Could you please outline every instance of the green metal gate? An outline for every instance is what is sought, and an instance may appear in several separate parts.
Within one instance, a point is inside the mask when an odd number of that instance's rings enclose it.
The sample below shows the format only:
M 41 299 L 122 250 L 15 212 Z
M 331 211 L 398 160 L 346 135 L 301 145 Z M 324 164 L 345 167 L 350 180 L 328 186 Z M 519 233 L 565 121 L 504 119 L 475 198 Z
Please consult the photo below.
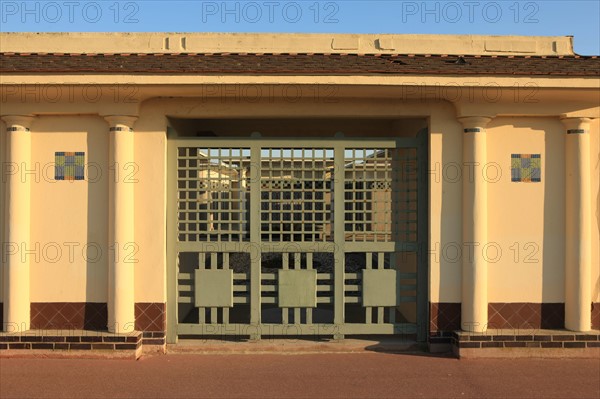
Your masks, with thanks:
M 376 334 L 416 334 L 419 340 L 426 340 L 428 322 L 427 301 L 426 220 L 427 216 L 426 171 L 426 131 L 415 138 L 387 139 L 331 139 L 249 138 L 245 139 L 177 137 L 170 134 L 168 156 L 168 342 L 176 342 L 179 336 L 236 336 L 257 339 L 266 336 L 330 336 L 339 339 L 349 335 Z

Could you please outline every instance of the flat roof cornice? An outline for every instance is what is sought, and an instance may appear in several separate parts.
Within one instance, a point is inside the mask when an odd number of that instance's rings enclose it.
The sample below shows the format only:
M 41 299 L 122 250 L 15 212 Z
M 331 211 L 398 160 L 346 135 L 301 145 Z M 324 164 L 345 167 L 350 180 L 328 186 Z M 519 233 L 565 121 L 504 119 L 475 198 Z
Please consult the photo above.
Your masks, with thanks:
M 306 34 L 284 33 L 180 33 L 156 32 L 154 33 L 0 33 L 0 52 L 27 53 L 192 53 L 296 53 L 367 54 L 438 54 L 461 55 L 498 55 L 565 56 L 574 55 L 572 36 L 502 36 L 468 35 L 392 34 Z

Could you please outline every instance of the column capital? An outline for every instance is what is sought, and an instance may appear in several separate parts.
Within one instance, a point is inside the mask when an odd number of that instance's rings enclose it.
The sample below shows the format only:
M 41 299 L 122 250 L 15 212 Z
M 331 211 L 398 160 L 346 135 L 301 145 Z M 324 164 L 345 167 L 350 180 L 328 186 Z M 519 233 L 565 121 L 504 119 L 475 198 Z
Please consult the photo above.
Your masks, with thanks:
M 106 120 L 109 125 L 111 131 L 132 131 L 134 123 L 137 121 L 138 117 L 129 115 L 104 115 L 104 119 Z
M 458 120 L 463 126 L 465 133 L 476 133 L 481 132 L 486 129 L 487 124 L 494 118 L 487 116 L 470 116 L 468 117 L 459 117 Z
M 36 116 L 30 115 L 2 115 L 1 119 L 6 123 L 8 131 L 29 131 L 34 120 Z
M 569 117 L 563 115 L 560 119 L 567 131 L 567 134 L 581 134 L 588 133 L 590 129 L 590 124 L 593 118 L 583 117 Z

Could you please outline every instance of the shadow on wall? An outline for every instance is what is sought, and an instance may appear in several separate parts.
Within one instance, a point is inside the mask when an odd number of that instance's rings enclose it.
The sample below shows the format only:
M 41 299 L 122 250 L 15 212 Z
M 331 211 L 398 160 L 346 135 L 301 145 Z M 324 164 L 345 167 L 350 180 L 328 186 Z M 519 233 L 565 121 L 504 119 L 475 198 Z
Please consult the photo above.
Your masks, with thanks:
M 439 185 L 441 193 L 441 204 L 438 214 L 435 209 L 430 209 L 430 224 L 439 223 L 439 242 L 432 242 L 429 251 L 436 256 L 439 263 L 439 272 L 438 303 L 430 305 L 431 330 L 449 332 L 461 329 L 462 271 L 462 262 L 461 258 L 462 246 L 462 153 L 463 129 L 461 124 L 457 121 L 454 108 L 450 106 L 431 118 L 430 135 L 430 149 L 435 150 L 441 147 L 441 160 L 436 162 L 434 156 L 430 155 L 431 173 L 429 178 L 434 180 L 432 185 Z M 442 161 L 438 166 L 434 163 Z
M 437 327 L 446 331 L 461 330 L 462 276 L 462 260 L 458 251 L 455 257 L 452 253 L 452 247 L 464 249 L 453 244 L 462 243 L 462 228 L 463 224 L 462 213 L 462 180 L 464 176 L 463 171 L 457 170 L 461 175 L 457 181 L 453 175 L 450 166 L 454 163 L 462 164 L 463 126 L 456 120 L 453 109 L 449 115 L 455 129 L 446 129 L 442 135 L 442 161 L 441 170 L 442 198 L 440 235 L 441 239 L 438 248 L 438 255 L 440 263 L 440 291 L 439 295 L 440 301 L 447 295 L 442 292 L 442 288 L 446 282 L 454 281 L 458 291 L 459 305 L 448 304 L 442 312 L 446 324 Z M 444 250 L 445 246 L 450 250 Z M 447 164 L 449 168 L 444 168 Z
M 542 289 L 541 328 L 555 329 L 564 328 L 564 287 L 562 303 L 546 303 L 546 299 L 554 289 L 552 288 L 553 271 L 547 266 L 547 262 L 556 257 L 556 248 L 562 248 L 562 274 L 563 288 L 564 286 L 564 274 L 565 266 L 564 262 L 565 246 L 564 232 L 565 228 L 565 204 L 566 199 L 565 192 L 565 157 L 564 153 L 565 143 L 564 127 L 559 120 L 553 120 L 552 126 L 539 126 L 544 132 L 544 155 L 542 159 L 542 183 L 544 185 L 543 220 L 544 225 L 543 232 L 542 274 Z
M 109 257 L 115 254 L 108 245 L 108 234 L 106 222 L 109 216 L 109 196 L 108 185 L 110 181 L 109 171 L 109 136 L 104 132 L 87 131 L 86 171 L 87 191 L 87 234 L 86 241 L 88 245 L 86 252 L 86 302 L 84 310 L 84 328 L 94 330 L 106 330 L 108 316 L 107 303 L 96 302 L 99 292 L 108 292 L 107 278 L 99 278 L 99 270 L 108 270 L 108 263 Z M 98 258 L 97 248 L 104 248 L 104 254 Z
M 4 219 L 5 215 L 7 214 L 6 210 L 7 204 L 5 194 L 6 179 L 5 174 L 5 168 L 0 168 L 0 244 L 4 243 L 8 228 L 7 224 Z M 4 257 L 4 244 L 0 249 L 0 275 L 0 331 L 2 331 L 4 327 L 3 323 L 4 281 L 5 264 Z M 7 138 L 8 134 L 5 134 L 7 128 L 4 121 L 0 120 L 0 165 L 5 165 L 5 161 L 7 152 Z
M 600 302 L 600 274 L 599 272 L 596 281 L 592 291 L 592 300 L 595 302 Z M 600 190 L 598 190 L 596 194 L 596 228 L 600 237 Z M 595 163 L 593 170 L 598 176 L 600 173 L 600 153 L 596 153 L 596 160 L 593 156 L 591 159 L 593 165 Z M 592 184 L 592 188 L 594 187 Z

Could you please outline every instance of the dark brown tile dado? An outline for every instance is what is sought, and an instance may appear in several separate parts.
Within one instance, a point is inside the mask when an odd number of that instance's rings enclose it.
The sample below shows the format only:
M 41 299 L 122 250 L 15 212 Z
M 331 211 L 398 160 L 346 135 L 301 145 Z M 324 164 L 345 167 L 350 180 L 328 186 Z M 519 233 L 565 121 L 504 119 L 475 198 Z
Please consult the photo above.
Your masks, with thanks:
M 600 334 L 592 333 L 571 335 L 563 330 L 551 331 L 546 330 L 542 332 L 534 329 L 530 334 L 500 335 L 496 335 L 494 331 L 488 330 L 485 334 L 477 333 L 473 334 L 461 331 L 455 332 L 451 343 L 460 356 L 460 351 L 466 348 L 478 348 L 475 344 L 481 344 L 480 348 L 484 349 L 489 348 L 525 348 L 533 350 L 540 349 L 548 350 L 553 348 L 562 349 L 581 349 L 596 348 L 600 347 Z M 481 338 L 493 336 L 492 341 L 486 341 Z
M 481 348 L 501 348 L 503 347 L 503 343 L 501 342 L 482 342 L 481 344 Z
M 592 329 L 599 330 L 600 330 L 600 303 L 593 303 L 592 306 Z
M 114 334 L 104 331 L 80 331 L 76 332 L 63 330 L 59 331 L 53 330 L 37 330 L 35 331 L 29 331 L 20 335 L 4 335 L 0 334 L 0 349 L 30 349 L 53 350 L 97 350 L 101 349 L 110 351 L 137 350 L 142 344 L 142 332 L 135 332 L 127 334 Z M 69 335 L 74 333 L 80 334 L 75 336 Z
M 166 319 L 166 307 L 164 303 L 135 303 L 135 329 L 138 331 L 165 331 Z
M 584 342 L 564 342 L 564 348 L 584 348 L 586 347 L 586 343 Z
M 97 330 L 105 330 L 107 327 L 107 322 L 108 312 L 106 303 L 31 303 L 31 329 L 74 329 Z
M 461 303 L 430 303 L 430 332 L 447 331 L 460 330 L 461 307 Z
M 563 347 L 563 343 L 561 342 L 541 342 L 541 347 L 544 348 L 561 348 Z
M 549 329 L 559 329 L 564 328 L 564 303 L 490 303 L 488 306 L 488 317 L 489 323 L 488 328 L 499 329 L 499 328 L 520 329 L 532 329 L 536 328 Z

